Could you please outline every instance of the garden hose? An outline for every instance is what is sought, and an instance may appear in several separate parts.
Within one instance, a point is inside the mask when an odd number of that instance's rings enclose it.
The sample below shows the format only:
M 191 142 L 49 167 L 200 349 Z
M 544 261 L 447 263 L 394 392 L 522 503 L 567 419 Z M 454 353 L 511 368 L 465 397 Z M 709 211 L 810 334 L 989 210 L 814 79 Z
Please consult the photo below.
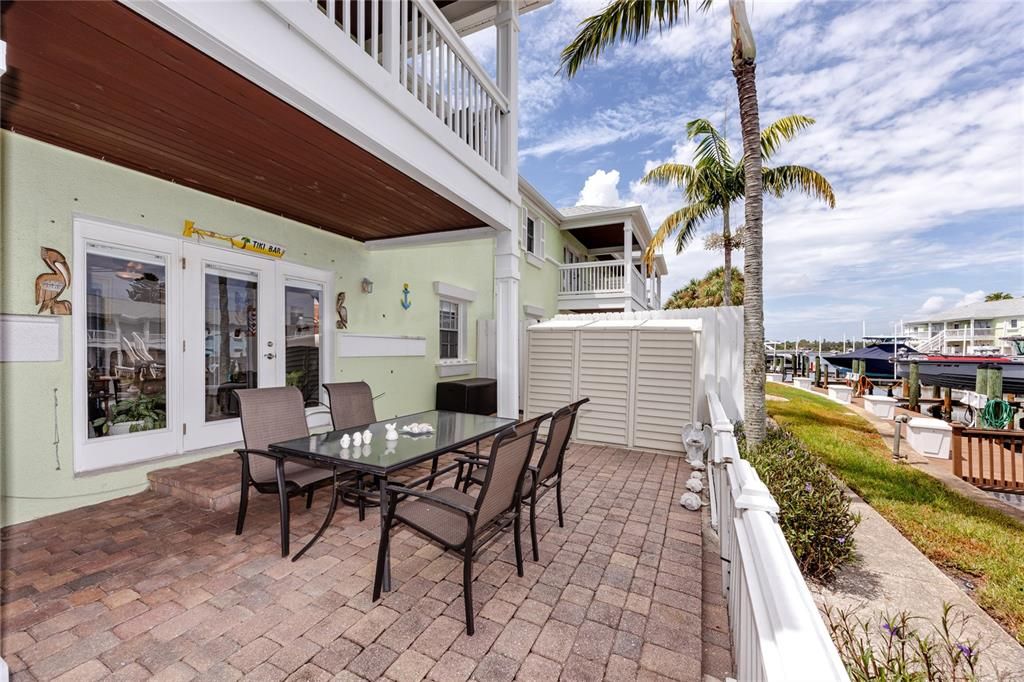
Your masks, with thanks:
M 988 400 L 981 414 L 984 423 L 991 428 L 1000 429 L 1006 428 L 1012 418 L 1013 410 L 1008 402 L 997 398 L 993 398 Z

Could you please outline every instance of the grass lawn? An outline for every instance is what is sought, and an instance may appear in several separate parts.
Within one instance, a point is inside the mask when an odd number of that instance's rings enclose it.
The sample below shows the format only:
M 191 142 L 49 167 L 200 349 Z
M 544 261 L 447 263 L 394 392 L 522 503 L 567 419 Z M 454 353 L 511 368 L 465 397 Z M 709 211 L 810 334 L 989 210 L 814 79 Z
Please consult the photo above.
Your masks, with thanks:
M 935 563 L 945 569 L 972 575 L 977 588 L 974 595 L 977 602 L 1024 644 L 1024 525 L 953 491 L 934 478 L 910 466 L 893 463 L 889 447 L 867 421 L 824 397 L 815 396 L 801 390 L 768 383 L 768 394 L 784 397 L 787 401 L 768 401 L 768 413 L 801 440 L 845 482 Z

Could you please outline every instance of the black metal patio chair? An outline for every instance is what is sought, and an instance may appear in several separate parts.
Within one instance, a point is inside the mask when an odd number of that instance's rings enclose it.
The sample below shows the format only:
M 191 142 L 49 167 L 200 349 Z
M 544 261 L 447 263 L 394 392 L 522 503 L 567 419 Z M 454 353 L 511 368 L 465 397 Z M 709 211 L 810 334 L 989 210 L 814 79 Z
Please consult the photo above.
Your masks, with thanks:
M 454 463 L 404 486 L 387 485 L 388 506 L 386 519 L 381 531 L 372 600 L 380 599 L 385 558 L 388 551 L 391 527 L 401 522 L 447 549 L 460 553 L 463 559 L 463 585 L 467 633 L 474 635 L 474 622 L 472 596 L 472 558 L 479 550 L 511 525 L 514 529 L 514 543 L 518 576 L 524 575 L 520 534 L 520 517 L 522 481 L 535 443 L 540 422 L 548 415 L 503 430 L 493 441 L 487 462 L 480 466 L 484 474 L 479 494 L 474 497 L 453 486 L 429 490 L 415 490 L 418 486 L 451 472 L 468 461 L 461 457 Z
M 365 381 L 355 382 L 324 383 L 323 386 L 327 393 L 332 421 L 334 430 L 344 430 L 377 422 L 371 388 Z M 365 510 L 367 506 L 377 507 L 375 485 L 368 492 L 362 474 L 357 474 L 353 483 L 341 492 L 341 499 L 347 504 L 356 506 L 358 510 L 359 521 L 365 520 Z
M 306 496 L 306 508 L 310 509 L 315 491 L 319 488 L 332 485 L 335 474 L 330 470 L 287 460 L 282 456 L 269 451 L 268 446 L 273 443 L 309 435 L 302 393 L 297 387 L 277 387 L 235 390 L 245 447 L 234 450 L 241 458 L 241 491 L 236 528 L 236 536 L 242 533 L 247 510 L 250 486 L 260 493 L 278 494 L 280 510 L 281 556 L 289 555 L 289 498 L 303 494 Z
M 523 501 L 529 506 L 532 552 L 534 561 L 539 561 L 539 549 L 536 522 L 536 514 L 537 502 L 554 488 L 556 495 L 556 504 L 559 527 L 564 527 L 562 491 L 562 478 L 564 459 L 580 407 L 589 401 L 588 397 L 557 410 L 552 416 L 546 439 L 537 441 L 544 446 L 537 463 L 528 466 L 529 475 L 524 478 L 521 494 Z M 470 485 L 481 485 L 485 476 L 480 464 L 486 459 L 485 455 L 464 454 L 463 458 L 474 462 L 468 465 L 465 474 L 460 470 L 456 485 L 462 482 L 463 491 L 467 492 Z

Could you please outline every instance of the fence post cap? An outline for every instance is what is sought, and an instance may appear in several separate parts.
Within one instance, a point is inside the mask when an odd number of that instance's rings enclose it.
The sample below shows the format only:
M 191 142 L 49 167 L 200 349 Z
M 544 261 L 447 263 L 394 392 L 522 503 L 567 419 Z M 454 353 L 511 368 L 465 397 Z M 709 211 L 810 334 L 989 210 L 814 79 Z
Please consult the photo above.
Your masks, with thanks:
M 753 510 L 766 512 L 773 515 L 777 515 L 780 507 L 748 461 L 742 459 L 738 459 L 732 463 L 732 469 L 735 475 L 732 480 L 734 506 L 740 510 Z

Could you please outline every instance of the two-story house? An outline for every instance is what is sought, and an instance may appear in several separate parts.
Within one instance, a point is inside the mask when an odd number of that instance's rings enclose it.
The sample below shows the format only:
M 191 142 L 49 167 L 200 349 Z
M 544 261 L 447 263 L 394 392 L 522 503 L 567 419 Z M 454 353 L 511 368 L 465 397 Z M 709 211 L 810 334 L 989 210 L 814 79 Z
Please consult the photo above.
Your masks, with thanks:
M 1024 298 L 980 302 L 952 308 L 906 324 L 905 329 L 908 335 L 912 337 L 911 345 L 924 352 L 938 352 L 952 354 L 970 354 L 978 352 L 997 352 L 1007 354 L 1014 352 L 1013 344 L 1007 339 L 1024 335 Z
M 647 306 L 653 295 L 635 267 L 624 279 L 621 259 L 628 243 L 633 261 L 649 231 L 639 209 L 616 209 L 588 223 L 553 210 L 524 183 L 522 198 L 517 159 L 518 14 L 546 4 L 546 0 L 359 0 L 196 2 L 157 0 L 92 3 L 41 3 L 18 0 L 2 4 L 2 291 L 0 305 L 0 377 L 3 386 L 4 524 L 141 490 L 148 470 L 228 451 L 241 438 L 233 389 L 283 385 L 300 386 L 312 411 L 328 381 L 367 380 L 381 416 L 432 408 L 437 381 L 480 374 L 481 347 L 487 347 L 487 374 L 498 378 L 498 413 L 514 417 L 519 410 L 520 342 L 524 321 L 552 316 L 561 310 Z M 461 36 L 493 26 L 496 79 L 476 60 Z M 567 270 L 583 263 L 619 274 L 588 279 Z M 617 231 L 618 262 L 596 234 Z M 575 297 L 588 281 L 592 301 Z

